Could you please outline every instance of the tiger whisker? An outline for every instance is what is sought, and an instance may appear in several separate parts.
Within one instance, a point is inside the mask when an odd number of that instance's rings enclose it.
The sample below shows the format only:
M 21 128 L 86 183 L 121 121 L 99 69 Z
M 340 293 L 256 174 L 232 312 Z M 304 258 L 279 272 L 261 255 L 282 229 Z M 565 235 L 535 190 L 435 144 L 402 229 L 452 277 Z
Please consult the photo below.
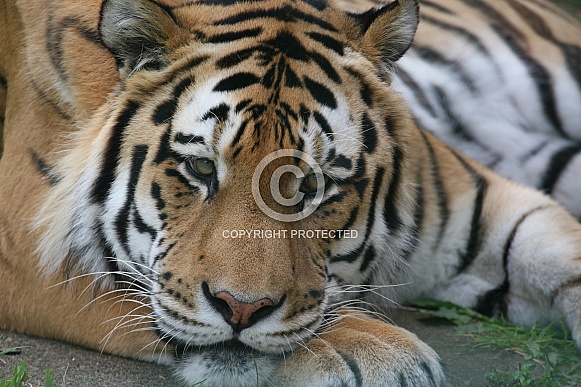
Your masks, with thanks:
M 313 355 L 316 356 L 316 355 L 311 349 L 307 347 L 306 342 L 305 344 L 304 339 L 299 336 L 296 332 L 292 332 L 297 338 L 298 336 L 299 341 L 295 340 L 294 342 L 300 346 L 302 347 Z
M 114 327 L 110 331 L 101 341 L 99 344 L 103 344 L 102 351 L 104 349 L 108 343 L 109 340 L 116 331 L 120 329 L 122 325 L 125 318 L 130 317 L 137 316 L 131 314 L 138 310 L 144 306 L 148 306 L 144 304 L 138 304 L 140 305 L 136 307 L 121 317 Z M 103 322 L 99 325 L 105 324 L 107 322 Z M 138 316 L 142 316 L 144 315 L 140 315 Z M 103 343 L 105 340 L 104 344 Z
M 138 262 L 121 260 L 115 257 L 105 257 L 109 260 L 116 263 L 122 263 L 122 264 L 131 268 L 138 274 L 140 274 L 144 275 L 143 273 L 136 269 L 131 265 L 135 265 L 137 266 L 145 269 L 149 271 L 158 276 L 162 274 L 147 265 Z
M 115 289 L 102 294 L 96 298 L 92 299 L 79 310 L 75 315 L 78 315 L 91 305 L 103 298 L 107 297 L 115 293 L 123 293 L 108 299 L 106 300 L 109 301 L 117 300 L 113 304 L 120 302 L 116 299 L 122 298 L 121 301 L 126 300 L 124 301 L 131 302 L 136 302 L 137 300 L 130 298 L 126 298 L 130 295 L 132 296 L 145 298 L 146 296 L 141 294 L 141 292 L 137 291 L 133 291 L 133 293 L 127 289 Z

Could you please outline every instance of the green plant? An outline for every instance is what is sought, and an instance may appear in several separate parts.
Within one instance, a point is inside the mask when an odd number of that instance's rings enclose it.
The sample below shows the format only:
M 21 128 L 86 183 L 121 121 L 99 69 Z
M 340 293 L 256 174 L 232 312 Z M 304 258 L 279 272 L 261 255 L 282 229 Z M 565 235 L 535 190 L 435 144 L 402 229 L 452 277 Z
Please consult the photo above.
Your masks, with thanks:
M 535 326 L 531 328 L 522 327 L 510 323 L 503 319 L 490 318 L 474 311 L 447 302 L 419 301 L 414 303 L 420 313 L 447 320 L 458 326 L 457 333 L 472 338 L 469 350 L 484 349 L 502 349 L 521 355 L 523 360 L 517 370 L 504 370 L 494 369 L 486 375 L 489 386 L 560 386 L 581 385 L 581 360 L 577 352 L 574 341 L 570 340 L 564 325 L 560 320 L 546 327 Z
M 0 380 L 0 387 L 21 387 L 29 379 L 29 375 L 26 362 L 25 360 L 20 363 L 15 365 L 12 374 L 12 378 L 5 377 Z M 2 349 L 6 343 L 7 339 L 0 333 L 0 356 L 3 356 L 11 354 L 19 353 L 20 350 L 29 347 L 24 346 L 8 348 L 9 349 Z M 45 374 L 45 380 L 44 387 L 52 387 L 54 376 L 51 370 L 47 367 Z
M 26 365 L 26 361 L 24 361 L 14 367 L 13 374 L 12 378 L 7 378 L 0 380 L 0 387 L 19 387 L 28 380 L 28 373 Z

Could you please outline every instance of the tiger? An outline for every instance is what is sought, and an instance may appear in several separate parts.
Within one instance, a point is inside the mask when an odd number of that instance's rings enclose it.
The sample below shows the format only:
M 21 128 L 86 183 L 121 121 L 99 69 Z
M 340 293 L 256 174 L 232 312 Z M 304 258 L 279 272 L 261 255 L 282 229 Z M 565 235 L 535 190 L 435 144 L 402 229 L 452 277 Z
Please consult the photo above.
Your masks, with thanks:
M 0 328 L 61 340 L 108 353 L 170 365 L 186 385 L 202 382 L 204 386 L 385 386 L 389 385 L 438 386 L 446 383 L 444 367 L 437 353 L 411 332 L 387 322 L 376 309 L 426 296 L 449 301 L 523 325 L 543 324 L 561 318 L 581 349 L 581 223 L 547 194 L 509 180 L 448 145 L 420 125 L 429 125 L 411 105 L 421 94 L 405 94 L 406 75 L 415 69 L 404 65 L 406 51 L 417 54 L 422 43 L 412 44 L 424 8 L 448 9 L 426 0 L 399 0 L 362 10 L 353 5 L 316 0 L 92 0 L 0 0 L 0 67 L 3 115 L 3 153 L 0 162 Z M 483 0 L 469 2 L 457 12 L 491 7 L 510 14 L 514 1 Z M 546 6 L 537 0 L 518 3 L 556 29 L 570 25 L 538 11 Z M 484 18 L 472 26 L 498 28 L 490 19 Z M 435 46 L 457 29 L 448 27 L 444 37 L 433 36 Z
M 398 64 L 398 70 L 394 78 L 394 87 L 402 93 L 417 123 L 456 149 L 513 181 L 536 188 L 550 195 L 564 206 L 573 215 L 581 221 L 581 189 L 579 172 L 581 168 L 581 44 L 579 20 L 566 15 L 560 10 L 545 2 L 512 0 L 499 2 L 473 1 L 422 2 L 421 23 L 414 44 Z

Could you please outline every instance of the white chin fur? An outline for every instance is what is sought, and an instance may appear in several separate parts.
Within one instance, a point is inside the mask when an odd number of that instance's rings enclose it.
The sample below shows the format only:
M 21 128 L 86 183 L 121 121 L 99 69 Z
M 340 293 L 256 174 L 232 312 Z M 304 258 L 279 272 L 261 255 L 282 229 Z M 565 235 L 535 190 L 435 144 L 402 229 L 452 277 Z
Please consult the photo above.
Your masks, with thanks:
M 253 355 L 249 353 L 242 354 L 237 352 L 212 350 L 198 353 L 189 354 L 175 366 L 176 374 L 189 386 L 199 383 L 206 387 L 230 387 L 253 386 L 266 386 L 279 360 L 276 356 L 265 355 L 257 353 Z

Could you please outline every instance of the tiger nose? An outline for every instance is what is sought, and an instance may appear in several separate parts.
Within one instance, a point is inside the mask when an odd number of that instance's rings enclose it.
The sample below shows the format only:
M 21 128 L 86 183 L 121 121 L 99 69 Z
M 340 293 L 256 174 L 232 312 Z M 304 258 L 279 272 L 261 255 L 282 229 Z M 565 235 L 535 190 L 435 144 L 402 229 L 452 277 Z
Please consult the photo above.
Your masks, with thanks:
M 262 319 L 273 313 L 284 301 L 284 296 L 276 306 L 270 298 L 263 298 L 257 301 L 249 303 L 237 300 L 232 294 L 227 291 L 222 291 L 212 295 L 207 284 L 205 282 L 202 287 L 205 296 L 213 307 L 219 312 L 227 323 L 231 325 L 235 332 L 239 334 L 242 330 L 251 326 L 261 319 Z

